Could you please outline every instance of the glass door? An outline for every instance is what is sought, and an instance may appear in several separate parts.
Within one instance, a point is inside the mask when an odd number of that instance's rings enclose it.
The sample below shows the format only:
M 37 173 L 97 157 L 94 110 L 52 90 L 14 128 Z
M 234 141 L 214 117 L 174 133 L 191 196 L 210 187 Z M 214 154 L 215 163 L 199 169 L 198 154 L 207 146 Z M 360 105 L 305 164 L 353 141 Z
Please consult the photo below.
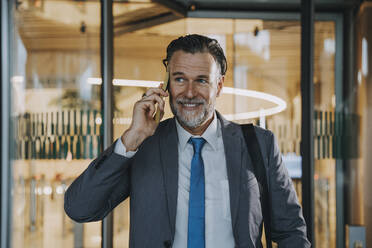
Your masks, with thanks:
M 114 80 L 116 113 L 114 120 L 114 137 L 118 138 L 130 124 L 133 105 L 149 87 L 157 86 L 163 79 L 165 70 L 161 60 L 165 57 L 166 47 L 170 41 L 184 34 L 199 33 L 217 39 L 224 49 L 228 62 L 228 67 L 222 96 L 217 101 L 217 110 L 228 119 L 240 123 L 252 122 L 262 127 L 274 131 L 285 162 L 301 202 L 301 167 L 302 159 L 300 153 L 301 129 L 301 95 L 300 86 L 301 26 L 299 21 L 274 21 L 258 19 L 232 19 L 186 18 L 126 33 L 119 33 L 114 36 L 115 48 Z M 334 120 L 334 90 L 335 86 L 334 75 L 335 34 L 334 21 L 317 21 L 315 27 L 315 74 L 316 123 L 322 114 L 322 132 L 317 125 L 315 140 L 321 139 L 323 143 L 316 142 L 316 146 L 328 153 L 316 158 L 315 188 L 316 244 L 327 244 L 323 247 L 336 247 L 335 240 L 336 236 L 335 165 L 331 154 L 332 128 L 330 123 Z M 114 247 L 128 247 L 121 242 L 128 239 L 129 214 L 128 200 L 115 209 Z M 173 116 L 167 104 L 164 119 Z
M 336 36 L 335 31 L 335 22 L 331 21 L 323 21 L 321 22 L 316 22 L 314 27 L 315 33 L 314 62 L 314 204 L 315 246 L 320 248 L 336 247 L 336 159 L 339 158 L 339 149 L 336 142 L 340 142 L 340 114 L 336 112 L 335 73 Z
M 101 120 L 100 87 L 91 83 L 90 77 L 100 77 L 100 1 L 61 1 L 45 0 L 43 1 L 13 1 L 11 12 L 12 31 L 11 44 L 11 107 L 12 129 L 11 136 L 12 144 L 11 148 L 12 156 L 11 163 L 13 188 L 11 225 L 12 247 L 62 247 L 101 247 L 101 223 L 80 224 L 71 220 L 64 212 L 63 199 L 64 193 L 71 183 L 100 151 L 100 128 Z

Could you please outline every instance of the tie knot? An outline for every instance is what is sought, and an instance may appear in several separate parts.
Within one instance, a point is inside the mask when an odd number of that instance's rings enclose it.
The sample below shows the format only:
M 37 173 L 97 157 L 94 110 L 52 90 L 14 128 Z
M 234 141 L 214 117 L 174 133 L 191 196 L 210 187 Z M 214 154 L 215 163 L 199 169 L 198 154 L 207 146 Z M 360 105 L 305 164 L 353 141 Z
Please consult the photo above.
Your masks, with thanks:
M 192 138 L 192 136 L 189 140 L 189 144 L 190 143 L 192 144 L 194 149 L 194 153 L 200 153 L 202 148 L 206 141 L 204 138 Z

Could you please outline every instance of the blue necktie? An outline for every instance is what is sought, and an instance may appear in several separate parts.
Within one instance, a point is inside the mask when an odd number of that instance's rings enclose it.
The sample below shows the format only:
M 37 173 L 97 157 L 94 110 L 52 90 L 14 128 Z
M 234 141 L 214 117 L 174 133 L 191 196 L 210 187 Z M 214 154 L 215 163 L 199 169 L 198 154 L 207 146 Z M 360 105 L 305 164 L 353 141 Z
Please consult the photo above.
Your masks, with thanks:
M 193 145 L 194 149 L 194 153 L 191 164 L 190 186 L 189 199 L 189 205 L 188 228 L 188 248 L 205 248 L 205 193 L 204 170 L 204 166 L 201 155 L 201 150 L 206 141 L 202 138 L 190 138 L 189 142 Z

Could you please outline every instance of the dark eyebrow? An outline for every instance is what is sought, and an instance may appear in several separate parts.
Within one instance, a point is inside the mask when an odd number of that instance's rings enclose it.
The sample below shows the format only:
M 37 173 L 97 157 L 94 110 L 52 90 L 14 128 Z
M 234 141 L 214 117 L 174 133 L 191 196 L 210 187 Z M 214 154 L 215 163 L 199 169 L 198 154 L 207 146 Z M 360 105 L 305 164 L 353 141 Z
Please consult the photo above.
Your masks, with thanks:
M 180 72 L 173 72 L 172 75 L 175 76 L 180 75 L 184 75 L 184 73 Z
M 206 75 L 200 75 L 196 78 L 208 79 L 209 77 Z
M 181 76 L 185 74 L 182 72 L 174 72 L 173 71 L 172 76 Z M 207 79 L 210 78 L 206 75 L 198 75 L 197 78 Z

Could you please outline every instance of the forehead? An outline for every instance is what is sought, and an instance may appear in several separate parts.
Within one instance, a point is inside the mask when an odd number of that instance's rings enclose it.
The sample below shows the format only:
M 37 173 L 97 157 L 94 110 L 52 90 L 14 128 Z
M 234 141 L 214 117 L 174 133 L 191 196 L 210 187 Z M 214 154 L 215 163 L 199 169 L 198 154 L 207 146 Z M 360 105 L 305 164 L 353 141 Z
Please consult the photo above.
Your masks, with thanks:
M 210 74 L 211 73 L 218 73 L 218 67 L 216 62 L 214 58 L 211 54 L 207 52 L 200 53 L 193 53 L 195 54 L 185 52 L 180 50 L 175 52 L 172 56 L 169 63 L 171 73 L 178 72 L 201 72 Z

